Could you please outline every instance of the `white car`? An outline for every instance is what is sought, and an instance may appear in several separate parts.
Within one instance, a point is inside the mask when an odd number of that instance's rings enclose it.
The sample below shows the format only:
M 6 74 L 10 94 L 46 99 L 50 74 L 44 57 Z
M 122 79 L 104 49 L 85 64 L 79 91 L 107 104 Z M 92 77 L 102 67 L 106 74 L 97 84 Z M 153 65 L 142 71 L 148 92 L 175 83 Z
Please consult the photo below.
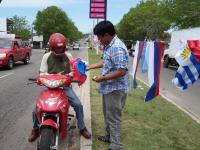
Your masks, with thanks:
M 79 44 L 74 44 L 73 49 L 74 50 L 79 50 Z

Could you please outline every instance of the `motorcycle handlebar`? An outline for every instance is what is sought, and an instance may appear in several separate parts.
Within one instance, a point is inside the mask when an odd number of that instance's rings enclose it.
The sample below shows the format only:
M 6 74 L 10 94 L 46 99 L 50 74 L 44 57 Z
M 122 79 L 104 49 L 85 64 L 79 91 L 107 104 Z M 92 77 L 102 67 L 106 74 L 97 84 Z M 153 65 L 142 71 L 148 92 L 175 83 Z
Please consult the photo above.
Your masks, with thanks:
M 37 80 L 34 78 L 28 78 L 28 81 L 33 81 L 31 83 L 27 83 L 27 85 L 36 83 Z M 71 83 L 79 83 L 79 81 L 71 79 Z
M 72 83 L 79 83 L 79 81 L 75 80 L 71 80 Z
M 36 79 L 34 78 L 28 78 L 29 81 L 36 81 Z

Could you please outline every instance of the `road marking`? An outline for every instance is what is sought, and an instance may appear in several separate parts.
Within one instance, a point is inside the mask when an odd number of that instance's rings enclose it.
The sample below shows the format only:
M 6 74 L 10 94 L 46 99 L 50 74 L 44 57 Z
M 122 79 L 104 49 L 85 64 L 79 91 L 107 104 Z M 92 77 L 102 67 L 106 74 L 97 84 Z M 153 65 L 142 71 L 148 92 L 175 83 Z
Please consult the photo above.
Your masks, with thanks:
M 11 75 L 15 73 L 13 72 L 9 73 L 8 73 L 2 76 L 0 76 L 0 80 L 1 79 L 3 78 Z

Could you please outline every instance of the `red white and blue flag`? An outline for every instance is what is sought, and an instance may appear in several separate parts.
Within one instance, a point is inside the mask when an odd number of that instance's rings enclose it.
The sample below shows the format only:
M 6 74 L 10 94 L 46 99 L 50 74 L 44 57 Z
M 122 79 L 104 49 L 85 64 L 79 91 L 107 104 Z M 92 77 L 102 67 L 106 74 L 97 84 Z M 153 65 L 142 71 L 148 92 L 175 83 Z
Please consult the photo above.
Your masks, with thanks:
M 163 43 L 159 42 L 150 42 L 148 47 L 149 49 L 148 67 L 148 79 L 150 87 L 150 88 L 147 93 L 145 98 L 145 102 L 152 100 L 154 98 L 159 95 L 160 76 L 161 61 L 162 55 Z
M 137 88 L 137 86 L 136 75 L 137 71 L 141 56 L 142 56 L 142 51 L 144 46 L 144 42 L 141 42 L 137 41 L 136 44 L 135 49 L 135 53 L 133 63 L 133 88 Z
M 133 63 L 133 88 L 137 88 L 136 74 L 137 72 L 138 66 L 140 62 L 141 56 L 142 58 L 141 67 L 143 70 L 144 68 L 143 73 L 148 72 L 148 79 L 150 87 L 150 88 L 147 93 L 144 100 L 146 102 L 151 100 L 155 97 L 159 95 L 159 91 L 160 75 L 161 62 L 162 54 L 163 44 L 159 42 L 145 42 L 147 43 L 137 41 L 135 48 L 135 55 Z

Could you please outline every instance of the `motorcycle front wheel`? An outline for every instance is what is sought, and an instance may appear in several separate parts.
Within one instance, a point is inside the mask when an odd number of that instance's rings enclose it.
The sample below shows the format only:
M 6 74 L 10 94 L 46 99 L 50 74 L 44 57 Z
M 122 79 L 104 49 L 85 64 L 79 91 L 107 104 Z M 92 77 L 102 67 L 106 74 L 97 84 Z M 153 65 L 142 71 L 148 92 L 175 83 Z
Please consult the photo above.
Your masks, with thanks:
M 39 145 L 39 150 L 51 150 L 51 147 L 55 145 L 56 136 L 56 132 L 54 128 L 50 127 L 43 127 L 41 130 L 41 135 Z

